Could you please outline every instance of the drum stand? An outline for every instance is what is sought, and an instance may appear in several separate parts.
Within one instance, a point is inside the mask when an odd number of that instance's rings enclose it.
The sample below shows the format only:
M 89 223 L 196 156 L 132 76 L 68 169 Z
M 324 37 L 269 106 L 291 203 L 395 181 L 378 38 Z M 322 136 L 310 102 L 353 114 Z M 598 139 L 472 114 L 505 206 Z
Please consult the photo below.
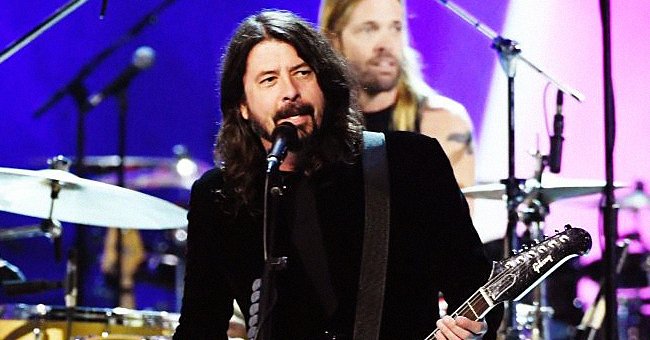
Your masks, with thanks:
M 524 324 L 526 329 L 530 329 L 531 333 L 529 339 L 550 339 L 550 327 L 549 323 L 553 313 L 552 307 L 548 306 L 546 281 L 544 280 L 529 294 L 532 298 L 533 314 L 533 318 L 527 318 L 527 320 L 532 319 L 532 324 Z M 526 232 L 529 240 L 536 243 L 543 241 L 544 237 L 543 231 L 545 216 L 549 213 L 548 204 L 541 199 L 532 199 L 526 206 L 524 211 L 520 213 L 520 217 L 526 226 Z
M 518 207 L 518 219 L 526 225 L 526 231 L 523 240 L 523 244 L 537 243 L 543 241 L 545 237 L 544 233 L 545 219 L 550 211 L 549 206 L 550 202 L 542 193 L 542 175 L 546 166 L 549 162 L 549 156 L 543 156 L 538 149 L 532 156 L 536 159 L 537 165 L 533 178 L 526 181 L 524 188 L 520 193 L 524 196 L 517 201 L 521 202 Z M 553 309 L 548 305 L 547 296 L 547 288 L 546 281 L 542 280 L 533 290 L 529 295 L 532 305 L 532 318 L 528 316 L 529 311 L 521 311 L 525 316 L 525 321 L 518 323 L 517 332 L 520 339 L 523 335 L 527 339 L 539 340 L 540 339 L 550 339 L 550 319 L 553 315 Z M 517 308 L 517 306 L 525 307 L 520 303 L 513 302 L 518 318 L 520 313 Z M 524 245 L 522 249 L 526 250 L 528 246 Z

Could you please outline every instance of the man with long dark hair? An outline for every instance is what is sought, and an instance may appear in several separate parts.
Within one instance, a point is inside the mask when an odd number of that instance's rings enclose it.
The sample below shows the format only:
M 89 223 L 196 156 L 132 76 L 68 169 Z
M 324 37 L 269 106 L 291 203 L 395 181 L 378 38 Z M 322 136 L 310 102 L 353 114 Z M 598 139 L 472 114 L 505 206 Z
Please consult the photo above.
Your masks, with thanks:
M 312 26 L 293 14 L 283 11 L 263 11 L 244 20 L 233 35 L 222 63 L 221 94 L 222 125 L 217 139 L 215 155 L 220 166 L 207 173 L 193 186 L 189 213 L 187 267 L 180 323 L 174 339 L 225 339 L 234 298 L 242 309 L 251 336 L 259 325 L 259 280 L 264 271 L 265 240 L 263 231 L 266 157 L 273 143 L 273 133 L 279 125 L 291 124 L 296 127 L 297 137 L 279 168 L 282 194 L 277 208 L 274 252 L 287 257 L 286 266 L 276 272 L 272 310 L 272 324 L 262 325 L 272 330 L 272 339 L 351 339 L 354 332 L 359 286 L 364 235 L 364 169 L 361 161 L 364 143 L 361 117 L 354 104 L 354 96 L 345 64 Z M 392 132 L 385 135 L 390 203 L 389 245 L 379 339 L 422 339 L 438 326 L 447 338 L 474 338 L 485 333 L 488 323 L 460 317 L 438 320 L 438 292 L 443 291 L 452 308 L 459 305 L 487 280 L 490 267 L 469 216 L 469 210 L 454 178 L 450 164 L 439 144 L 429 137 L 405 132 Z

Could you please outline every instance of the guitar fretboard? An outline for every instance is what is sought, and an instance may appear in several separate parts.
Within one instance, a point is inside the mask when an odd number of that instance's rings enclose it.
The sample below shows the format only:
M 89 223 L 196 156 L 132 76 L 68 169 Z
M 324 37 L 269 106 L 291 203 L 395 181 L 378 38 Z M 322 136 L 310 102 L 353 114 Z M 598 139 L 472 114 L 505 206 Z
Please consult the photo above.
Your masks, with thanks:
M 490 304 L 486 298 L 480 290 L 475 292 L 472 296 L 451 314 L 451 317 L 463 316 L 471 320 L 477 321 L 487 314 L 487 313 L 494 304 Z M 439 330 L 437 329 L 424 339 L 429 340 L 435 339 L 435 335 Z

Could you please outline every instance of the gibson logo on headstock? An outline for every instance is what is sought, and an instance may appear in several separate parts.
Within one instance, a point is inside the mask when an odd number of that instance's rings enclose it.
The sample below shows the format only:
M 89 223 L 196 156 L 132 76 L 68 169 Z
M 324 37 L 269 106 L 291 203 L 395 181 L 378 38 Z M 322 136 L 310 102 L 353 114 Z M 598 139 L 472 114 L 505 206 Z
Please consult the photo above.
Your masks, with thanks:
M 537 262 L 533 264 L 533 268 L 538 274 L 541 268 L 548 262 L 553 262 L 553 258 L 549 253 L 561 245 L 570 241 L 570 237 L 564 234 L 562 234 L 555 238 L 552 238 L 530 249 L 511 259 L 505 263 L 506 268 L 513 268 L 526 263 L 530 260 L 537 260 Z M 539 258 L 544 256 L 548 254 L 543 260 L 539 260 Z
M 553 259 L 551 255 L 548 255 L 547 257 L 540 261 L 541 260 L 537 260 L 537 262 L 533 264 L 533 270 L 538 273 L 539 273 L 541 268 L 546 264 L 549 262 L 553 262 Z

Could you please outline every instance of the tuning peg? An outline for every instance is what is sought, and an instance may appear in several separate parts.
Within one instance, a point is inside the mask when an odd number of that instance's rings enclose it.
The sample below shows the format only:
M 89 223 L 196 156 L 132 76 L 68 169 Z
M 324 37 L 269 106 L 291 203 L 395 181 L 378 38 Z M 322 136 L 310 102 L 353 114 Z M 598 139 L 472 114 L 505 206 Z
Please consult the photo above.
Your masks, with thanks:
M 565 230 L 568 230 L 572 228 L 573 227 L 569 224 L 566 224 L 564 227 Z
M 560 231 L 556 229 L 553 231 L 557 234 L 558 233 L 560 233 Z

